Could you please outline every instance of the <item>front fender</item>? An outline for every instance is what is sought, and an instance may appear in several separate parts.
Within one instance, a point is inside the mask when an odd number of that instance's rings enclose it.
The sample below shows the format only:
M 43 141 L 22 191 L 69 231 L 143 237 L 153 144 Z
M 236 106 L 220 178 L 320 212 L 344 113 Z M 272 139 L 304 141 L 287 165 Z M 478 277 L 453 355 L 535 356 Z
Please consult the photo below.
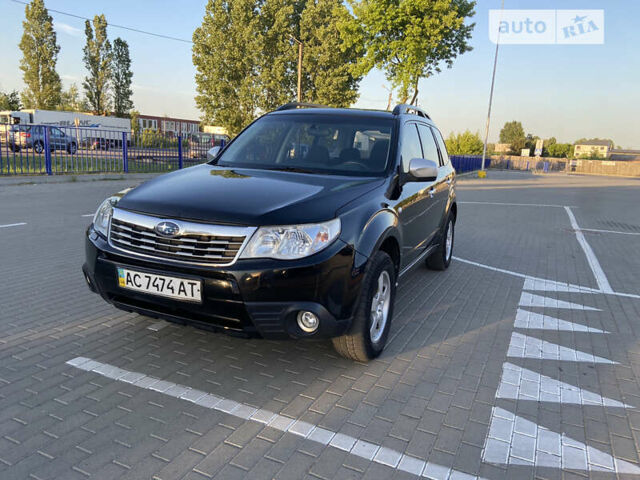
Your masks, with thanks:
M 402 245 L 401 233 L 398 227 L 398 217 L 395 211 L 387 208 L 376 212 L 367 222 L 364 226 L 360 235 L 355 242 L 356 257 L 355 268 L 361 268 L 389 237 L 394 237 L 398 245 Z

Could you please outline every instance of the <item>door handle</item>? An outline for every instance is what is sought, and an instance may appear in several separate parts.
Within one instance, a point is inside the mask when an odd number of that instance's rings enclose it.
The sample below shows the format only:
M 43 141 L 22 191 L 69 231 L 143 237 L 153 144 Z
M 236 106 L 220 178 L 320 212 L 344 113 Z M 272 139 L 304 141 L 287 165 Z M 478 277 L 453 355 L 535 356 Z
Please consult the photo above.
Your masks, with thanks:
M 433 198 L 434 195 L 436 190 L 432 187 L 428 192 L 430 198 Z

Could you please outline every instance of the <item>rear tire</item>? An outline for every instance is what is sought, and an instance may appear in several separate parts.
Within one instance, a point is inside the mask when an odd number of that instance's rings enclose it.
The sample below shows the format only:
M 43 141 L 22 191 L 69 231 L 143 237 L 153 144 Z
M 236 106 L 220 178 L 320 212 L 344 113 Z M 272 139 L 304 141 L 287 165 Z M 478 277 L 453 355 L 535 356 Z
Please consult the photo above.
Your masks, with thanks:
M 68 145 L 67 150 L 67 152 L 72 155 L 74 155 L 77 151 L 76 143 L 72 142 Z
M 366 362 L 380 355 L 385 346 L 392 319 L 396 288 L 396 273 L 394 263 L 386 252 L 379 251 L 373 257 L 364 278 L 360 300 L 355 313 L 349 333 L 332 339 L 335 350 L 343 357 L 357 361 Z
M 445 226 L 440 244 L 434 253 L 427 258 L 426 261 L 427 267 L 434 270 L 442 271 L 448 268 L 451 262 L 455 235 L 455 222 L 453 216 L 449 213 Z

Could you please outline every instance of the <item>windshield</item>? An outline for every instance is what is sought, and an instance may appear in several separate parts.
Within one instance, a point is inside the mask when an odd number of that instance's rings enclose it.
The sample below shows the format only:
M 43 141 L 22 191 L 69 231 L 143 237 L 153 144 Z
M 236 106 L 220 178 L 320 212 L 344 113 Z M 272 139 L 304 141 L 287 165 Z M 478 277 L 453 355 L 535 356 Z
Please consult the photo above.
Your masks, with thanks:
M 382 174 L 386 168 L 393 119 L 387 119 L 325 115 L 278 114 L 261 118 L 241 134 L 217 159 L 217 164 L 223 166 L 257 168 L 343 175 L 369 176 Z

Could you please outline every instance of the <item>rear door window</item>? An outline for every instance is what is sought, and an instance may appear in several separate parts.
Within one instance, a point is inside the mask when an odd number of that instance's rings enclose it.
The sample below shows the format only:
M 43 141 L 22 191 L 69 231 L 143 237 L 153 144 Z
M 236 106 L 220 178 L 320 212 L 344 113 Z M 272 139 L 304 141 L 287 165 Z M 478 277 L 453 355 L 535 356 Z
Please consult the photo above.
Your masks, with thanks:
M 422 124 L 418 124 L 418 129 L 420 134 L 420 138 L 422 142 L 422 146 L 424 154 L 424 159 L 431 160 L 442 166 L 441 160 L 438 153 L 438 149 L 432 132 L 430 128 L 426 125 Z
M 441 155 L 444 166 L 450 164 L 450 161 L 446 147 L 446 145 L 443 139 L 441 132 L 436 128 L 432 127 L 432 130 L 436 139 Z

